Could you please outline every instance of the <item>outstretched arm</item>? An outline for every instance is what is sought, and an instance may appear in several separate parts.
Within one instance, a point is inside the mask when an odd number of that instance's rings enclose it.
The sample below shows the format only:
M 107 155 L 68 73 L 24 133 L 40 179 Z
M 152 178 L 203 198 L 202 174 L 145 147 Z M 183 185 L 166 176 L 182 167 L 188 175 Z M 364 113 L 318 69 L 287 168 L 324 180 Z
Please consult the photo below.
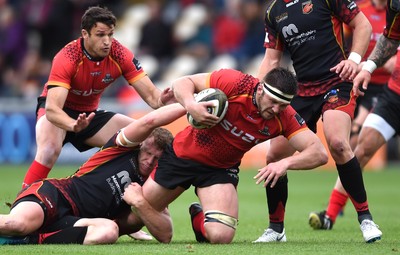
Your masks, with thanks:
M 86 128 L 95 116 L 95 113 L 90 113 L 88 117 L 85 113 L 81 113 L 76 120 L 70 117 L 65 113 L 63 109 L 66 99 L 68 95 L 68 90 L 63 87 L 53 87 L 48 90 L 48 93 L 46 99 L 46 118 L 54 125 L 60 128 L 70 132 L 79 132 Z
M 273 188 L 279 178 L 287 173 L 287 170 L 308 170 L 326 164 L 328 160 L 328 155 L 326 150 L 322 143 L 316 134 L 309 129 L 298 133 L 289 140 L 289 143 L 300 153 L 295 153 L 293 156 L 287 157 L 276 162 L 269 163 L 268 165 L 260 169 L 254 179 L 257 179 L 256 184 L 263 182 L 265 180 L 264 186 L 267 186 L 270 181 Z
M 174 121 L 186 113 L 185 109 L 179 104 L 175 103 L 170 105 L 165 106 L 151 112 L 136 120 L 123 129 L 117 136 L 117 141 L 120 141 L 123 146 L 133 147 L 139 144 L 147 138 L 155 128 L 166 125 Z

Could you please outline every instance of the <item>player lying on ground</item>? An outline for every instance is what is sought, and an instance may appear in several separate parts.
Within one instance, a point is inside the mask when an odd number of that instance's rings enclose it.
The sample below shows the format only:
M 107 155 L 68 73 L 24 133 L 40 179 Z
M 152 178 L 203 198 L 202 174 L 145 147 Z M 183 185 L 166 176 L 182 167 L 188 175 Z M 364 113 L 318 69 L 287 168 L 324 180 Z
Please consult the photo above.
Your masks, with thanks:
M 166 129 L 157 127 L 168 124 L 183 115 L 185 111 L 181 105 L 175 104 L 163 107 L 144 116 L 119 131 L 72 176 L 60 179 L 45 179 L 34 183 L 21 191 L 14 203 L 9 214 L 0 215 L 0 244 L 25 244 L 29 243 L 42 244 L 55 243 L 108 244 L 115 243 L 120 235 L 131 233 L 137 231 L 146 226 L 150 233 L 160 242 L 169 243 L 172 237 L 172 222 L 167 209 L 160 211 L 154 210 L 143 197 L 141 187 L 157 163 L 163 151 L 173 138 L 172 134 Z

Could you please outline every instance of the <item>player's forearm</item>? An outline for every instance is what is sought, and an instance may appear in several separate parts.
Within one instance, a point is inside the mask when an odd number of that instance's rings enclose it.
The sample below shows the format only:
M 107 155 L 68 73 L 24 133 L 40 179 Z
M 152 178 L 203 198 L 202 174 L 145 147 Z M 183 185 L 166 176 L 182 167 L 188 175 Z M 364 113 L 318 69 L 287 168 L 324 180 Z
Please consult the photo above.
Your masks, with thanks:
M 381 35 L 376 44 L 368 59 L 371 60 L 379 67 L 383 66 L 389 59 L 397 53 L 397 49 L 399 46 L 400 41 L 396 40 L 390 39 L 382 35 Z
M 287 160 L 288 169 L 293 170 L 304 170 L 313 169 L 322 165 L 326 164 L 328 159 L 326 151 L 322 144 L 318 142 L 319 143 L 312 143 L 304 150 L 298 153 L 294 154 L 294 155 L 282 160 Z
M 362 18 L 362 21 L 364 21 L 364 24 L 360 24 L 353 30 L 352 43 L 351 52 L 353 52 L 357 53 L 362 57 L 363 57 L 368 48 L 369 43 L 371 38 L 372 28 L 368 20 L 363 20 Z
M 69 132 L 73 132 L 73 126 L 75 122 L 75 120 L 68 116 L 63 110 L 56 107 L 46 107 L 46 118 L 54 125 L 60 128 Z
M 274 68 L 278 67 L 280 65 L 281 53 L 275 50 L 270 49 L 266 49 L 266 51 L 264 55 L 264 57 L 259 67 L 257 78 L 260 80 L 262 80 L 268 72 Z
M 173 232 L 172 221 L 168 213 L 167 214 L 167 209 L 161 212 L 156 211 L 152 206 L 148 204 L 145 199 L 140 205 L 134 208 L 134 209 L 139 216 L 146 227 L 153 236 L 160 242 L 164 243 L 168 243 L 171 241 Z
M 174 81 L 172 87 L 174 94 L 175 97 L 178 102 L 186 108 L 186 106 L 192 102 L 195 102 L 193 94 L 195 93 L 195 86 L 193 81 L 188 77 L 183 77 Z

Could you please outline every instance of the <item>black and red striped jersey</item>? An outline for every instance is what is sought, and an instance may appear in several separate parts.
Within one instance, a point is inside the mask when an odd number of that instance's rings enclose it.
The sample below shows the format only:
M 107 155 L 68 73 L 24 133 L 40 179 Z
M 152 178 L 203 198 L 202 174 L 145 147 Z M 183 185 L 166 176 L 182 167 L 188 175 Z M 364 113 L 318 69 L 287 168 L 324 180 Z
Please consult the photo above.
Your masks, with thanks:
M 98 217 L 113 218 L 124 209 L 131 208 L 123 201 L 122 196 L 126 187 L 132 182 L 136 182 L 143 186 L 145 179 L 139 172 L 138 158 L 139 146 L 130 148 L 117 146 L 115 143 L 116 134 L 105 145 L 77 170 L 75 174 L 67 178 L 59 179 L 49 179 L 48 181 L 58 188 L 71 205 L 77 216 L 84 217 Z
M 339 76 L 335 73 L 329 70 L 346 58 L 347 54 L 345 47 L 342 23 L 348 23 L 360 12 L 355 2 L 351 0 L 272 0 L 268 5 L 265 17 L 265 30 L 266 34 L 265 38 L 264 47 L 282 51 L 287 50 L 291 57 L 299 84 L 298 96 L 313 96 L 325 93 L 333 86 L 341 82 Z

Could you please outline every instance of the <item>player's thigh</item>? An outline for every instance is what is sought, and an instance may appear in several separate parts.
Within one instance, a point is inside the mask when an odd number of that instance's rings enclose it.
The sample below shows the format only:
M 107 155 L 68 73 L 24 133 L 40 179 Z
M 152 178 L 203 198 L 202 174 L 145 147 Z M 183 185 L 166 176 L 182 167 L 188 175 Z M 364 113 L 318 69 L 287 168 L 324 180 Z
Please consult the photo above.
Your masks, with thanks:
M 35 129 L 36 135 L 36 140 L 38 148 L 39 150 L 42 145 L 43 147 L 46 145 L 51 146 L 57 148 L 61 148 L 62 146 L 63 141 L 66 135 L 66 131 L 56 126 L 49 121 L 47 119 L 45 115 L 38 119 Z
M 359 125 L 363 125 L 362 124 L 365 120 L 369 113 L 370 112 L 369 109 L 365 108 L 364 106 L 360 105 L 358 109 L 358 112 L 354 120 L 353 119 L 353 123 L 355 123 Z
M 274 162 L 278 161 L 282 159 L 290 156 L 294 154 L 295 150 L 289 143 L 287 139 L 281 135 L 270 140 L 270 145 L 267 154 L 267 163 Z
M 124 127 L 125 127 L 134 121 L 135 120 L 131 118 L 122 114 L 115 114 L 110 120 L 105 123 L 103 127 L 94 135 L 90 138 L 86 140 L 86 144 L 92 145 L 93 146 L 100 147 L 104 145 L 117 131 Z
M 342 111 L 336 110 L 327 110 L 323 116 L 323 128 L 325 137 L 330 151 L 333 158 L 337 164 L 343 164 L 349 161 L 354 155 L 354 154 L 350 146 L 350 142 L 349 140 L 351 128 L 351 120 L 350 116 L 346 113 Z
M 163 210 L 173 201 L 185 191 L 185 189 L 181 187 L 178 187 L 174 189 L 168 189 L 163 187 L 152 179 L 152 177 L 149 177 L 144 184 L 142 188 L 143 196 L 149 203 L 152 207 L 158 211 L 162 211 Z
M 211 210 L 215 210 L 220 211 L 228 215 L 237 219 L 238 215 L 238 200 L 237 191 L 233 184 L 228 183 L 224 184 L 216 184 L 206 187 L 201 188 L 197 188 L 197 193 L 204 212 Z
M 14 223 L 15 230 L 20 231 L 25 235 L 33 232 L 39 229 L 43 225 L 44 219 L 44 212 L 42 207 L 38 203 L 31 201 L 24 201 L 19 203 L 14 207 L 12 209 L 7 217 L 10 221 Z M 12 225 L 9 226 L 13 227 Z
M 364 167 L 375 153 L 376 153 L 378 149 L 386 143 L 385 139 L 379 131 L 374 128 L 370 127 L 366 126 L 368 127 L 363 127 L 360 133 L 357 146 L 355 149 L 355 154 L 358 159 L 360 163 L 361 167 Z

